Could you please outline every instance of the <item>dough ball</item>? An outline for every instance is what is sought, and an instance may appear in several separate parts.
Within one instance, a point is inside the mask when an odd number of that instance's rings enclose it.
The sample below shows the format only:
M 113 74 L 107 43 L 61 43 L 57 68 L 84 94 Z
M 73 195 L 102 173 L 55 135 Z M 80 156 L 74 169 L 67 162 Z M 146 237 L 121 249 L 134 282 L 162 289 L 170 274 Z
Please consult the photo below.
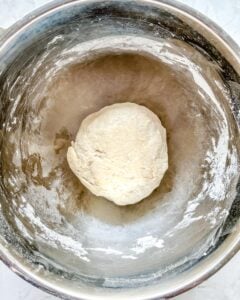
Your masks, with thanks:
M 97 112 L 90 115 L 84 119 L 77 134 L 76 139 L 68 149 L 67 158 L 70 167 L 74 173 L 87 188 L 95 195 L 104 197 L 118 205 L 127 205 L 137 203 L 150 194 L 159 185 L 164 174 L 168 167 L 168 160 L 166 136 L 166 131 L 159 119 L 155 114 L 145 107 L 132 103 L 121 103 L 107 106 Z

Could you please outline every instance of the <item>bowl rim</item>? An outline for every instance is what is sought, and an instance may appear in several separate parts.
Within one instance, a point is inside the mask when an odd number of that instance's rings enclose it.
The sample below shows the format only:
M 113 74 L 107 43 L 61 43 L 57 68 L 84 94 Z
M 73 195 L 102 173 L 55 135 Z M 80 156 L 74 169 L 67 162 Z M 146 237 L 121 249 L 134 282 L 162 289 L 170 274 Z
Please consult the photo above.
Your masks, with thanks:
M 212 253 L 186 274 L 182 273 L 183 275 L 182 279 L 175 282 L 174 286 L 166 286 L 164 291 L 158 285 L 146 287 L 138 288 L 135 294 L 131 293 L 131 300 L 137 300 L 156 299 L 176 296 L 196 286 L 214 274 L 228 262 L 240 249 L 240 220 L 239 220 L 232 233 L 228 235 L 221 245 Z M 93 294 L 76 291 L 55 284 L 35 273 L 25 264 L 18 259 L 5 247 L 0 242 L 0 258 L 12 271 L 25 280 L 35 286 L 49 293 L 61 298 L 74 299 L 96 300 L 101 299 L 129 299 L 129 294 L 109 294 L 97 296 Z M 203 28 L 220 41 L 235 58 L 237 61 L 240 69 L 240 48 L 228 34 L 220 27 L 207 17 L 201 13 L 184 4 L 171 0 L 139 0 L 138 2 L 154 5 L 173 10 L 179 14 L 185 16 L 194 22 L 198 22 Z M 101 2 L 101 0 L 57 0 L 46 4 L 27 15 L 21 20 L 12 25 L 1 37 L 0 46 L 0 52 L 17 36 L 33 23 L 45 17 L 53 12 L 64 8 L 64 7 L 77 5 L 86 2 Z

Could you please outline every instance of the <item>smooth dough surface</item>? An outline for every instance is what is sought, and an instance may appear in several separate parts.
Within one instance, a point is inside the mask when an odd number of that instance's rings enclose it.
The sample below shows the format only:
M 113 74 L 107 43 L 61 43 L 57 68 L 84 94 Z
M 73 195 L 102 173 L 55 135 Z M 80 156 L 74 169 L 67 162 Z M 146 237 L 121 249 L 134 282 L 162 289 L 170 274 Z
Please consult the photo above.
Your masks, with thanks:
M 137 104 L 127 103 L 114 104 L 106 107 L 97 112 L 90 115 L 83 120 L 77 134 L 76 139 L 68 149 L 67 158 L 70 167 L 74 173 L 87 188 L 95 195 L 104 197 L 118 205 L 127 205 L 137 203 L 149 195 L 154 189 L 158 187 L 164 174 L 168 167 L 168 158 L 166 136 L 166 131 L 158 117 L 151 111 L 145 107 Z

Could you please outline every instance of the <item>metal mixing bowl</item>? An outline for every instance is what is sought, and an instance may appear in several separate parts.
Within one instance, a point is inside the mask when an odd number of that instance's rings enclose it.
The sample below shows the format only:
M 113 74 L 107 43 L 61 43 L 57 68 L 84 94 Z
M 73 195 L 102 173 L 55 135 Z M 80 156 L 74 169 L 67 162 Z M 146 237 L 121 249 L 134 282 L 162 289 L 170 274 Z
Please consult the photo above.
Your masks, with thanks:
M 234 142 L 239 148 L 239 119 L 240 49 L 223 31 L 203 16 L 182 5 L 169 1 L 99 1 L 81 0 L 79 1 L 58 1 L 41 8 L 10 28 L 0 41 L 0 48 L 1 148 L 9 137 L 6 125 L 10 107 L 17 107 L 21 98 L 17 97 L 19 89 L 26 98 L 29 89 L 33 96 L 36 90 L 27 80 L 23 82 L 19 79 L 25 71 L 37 72 L 42 68 L 47 73 L 46 64 L 39 64 L 39 69 L 34 70 L 34 64 L 44 52 L 46 45 L 54 45 L 52 54 L 57 55 L 63 37 L 71 37 L 72 32 L 78 31 L 77 42 L 81 47 L 81 43 L 98 38 L 125 34 L 139 36 L 143 35 L 165 40 L 171 37 L 189 44 L 217 65 L 219 74 L 226 86 L 231 99 L 228 104 L 232 117 L 235 136 Z M 15 176 L 7 178 L 8 167 L 11 168 L 12 161 L 5 158 L 18 156 L 18 150 L 13 146 L 1 151 L 1 172 L 0 249 L 1 259 L 15 272 L 26 280 L 52 294 L 69 299 L 149 299 L 174 296 L 195 286 L 213 274 L 227 262 L 240 249 L 240 208 L 239 185 L 235 184 L 236 196 L 222 225 L 220 232 L 213 231 L 214 243 L 205 251 L 201 252 L 201 256 L 183 260 L 172 268 L 167 269 L 159 275 L 149 277 L 147 273 L 154 265 L 158 268 L 158 261 L 151 261 L 151 254 L 145 255 L 136 265 L 128 259 L 121 270 L 122 259 L 117 262 L 110 256 L 119 254 L 108 248 L 104 255 L 92 256 L 93 262 L 87 265 L 86 261 L 81 264 L 69 257 L 66 263 L 64 252 L 57 252 L 42 242 L 34 243 L 28 236 L 26 229 L 31 229 L 31 224 L 23 220 L 24 227 L 16 221 L 24 208 L 15 200 L 27 190 L 18 190 L 18 168 L 14 169 Z M 39 156 L 31 156 L 31 160 L 22 168 L 27 172 L 33 172 L 32 167 Z M 47 216 L 46 222 L 50 222 L 47 215 L 48 208 L 40 206 L 33 214 L 37 221 L 36 212 Z M 54 255 L 61 259 L 64 267 L 60 267 L 53 259 Z M 17 133 L 18 119 L 12 118 L 12 125 Z M 42 88 L 40 79 L 36 77 L 34 83 L 38 88 Z M 160 242 L 152 257 L 159 257 Z M 78 269 L 89 275 L 83 276 L 76 273 Z M 18 107 L 23 117 L 28 112 Z M 54 63 L 54 57 L 49 57 L 48 64 Z M 41 236 L 41 232 L 36 232 L 35 239 Z M 192 251 L 196 251 L 200 244 L 196 244 Z M 38 183 L 38 177 L 31 177 L 34 181 Z M 149 242 L 158 242 L 153 237 Z M 27 121 L 20 126 L 28 126 Z M 49 241 L 54 237 L 49 233 Z M 111 213 L 117 209 L 111 207 Z M 83 251 L 82 260 L 86 259 Z M 127 231 L 132 229 L 126 225 Z M 200 237 L 202 232 L 196 232 Z M 66 245 L 71 248 L 66 239 Z M 140 230 L 144 230 L 144 223 Z M 28 89 L 22 90 L 27 85 Z

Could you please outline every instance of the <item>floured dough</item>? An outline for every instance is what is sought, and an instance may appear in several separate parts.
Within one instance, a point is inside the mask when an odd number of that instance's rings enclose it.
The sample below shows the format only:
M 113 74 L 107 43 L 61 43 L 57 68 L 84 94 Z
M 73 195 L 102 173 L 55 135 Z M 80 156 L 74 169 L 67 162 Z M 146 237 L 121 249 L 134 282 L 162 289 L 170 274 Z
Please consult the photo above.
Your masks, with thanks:
M 166 129 L 162 126 L 158 117 L 146 107 L 132 103 L 121 103 L 107 106 L 97 112 L 90 115 L 84 119 L 77 134 L 76 139 L 68 149 L 67 158 L 70 167 L 75 174 L 86 187 L 95 195 L 104 197 L 109 200 L 119 205 L 125 205 L 137 203 L 147 196 L 157 187 L 158 187 L 163 176 L 168 167 L 168 160 L 166 136 Z

